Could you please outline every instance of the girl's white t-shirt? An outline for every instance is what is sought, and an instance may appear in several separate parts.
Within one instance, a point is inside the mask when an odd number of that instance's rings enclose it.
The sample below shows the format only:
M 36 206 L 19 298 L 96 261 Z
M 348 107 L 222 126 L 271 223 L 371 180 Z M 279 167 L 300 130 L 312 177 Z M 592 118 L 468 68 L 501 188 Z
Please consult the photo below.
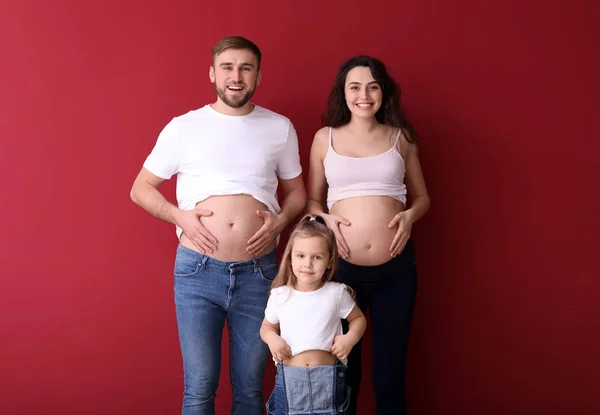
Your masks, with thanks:
M 301 292 L 287 286 L 278 287 L 272 290 L 266 307 L 265 314 L 266 319 L 273 324 L 280 324 L 280 335 L 290 347 L 293 356 L 308 350 L 324 350 L 329 352 L 332 346 L 334 338 L 342 333 L 341 319 L 345 319 L 350 313 L 356 304 L 344 284 L 333 282 L 327 282 L 320 289 L 309 292 Z

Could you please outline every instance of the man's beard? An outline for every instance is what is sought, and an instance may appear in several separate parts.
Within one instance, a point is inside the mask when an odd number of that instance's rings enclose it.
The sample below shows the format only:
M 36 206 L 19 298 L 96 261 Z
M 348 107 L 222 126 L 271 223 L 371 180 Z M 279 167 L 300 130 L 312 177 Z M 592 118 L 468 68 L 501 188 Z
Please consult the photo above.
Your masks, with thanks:
M 251 98 L 255 90 L 253 89 L 246 88 L 244 95 L 237 99 L 233 100 L 226 96 L 226 90 L 220 88 L 215 85 L 216 92 L 221 101 L 225 103 L 228 106 L 235 109 L 243 107 Z

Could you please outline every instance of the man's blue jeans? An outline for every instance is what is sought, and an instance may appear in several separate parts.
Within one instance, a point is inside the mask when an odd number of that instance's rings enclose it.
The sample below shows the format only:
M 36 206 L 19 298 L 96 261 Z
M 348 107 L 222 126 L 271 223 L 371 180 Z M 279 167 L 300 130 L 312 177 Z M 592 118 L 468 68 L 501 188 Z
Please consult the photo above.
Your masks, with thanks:
M 262 390 L 264 372 L 269 351 L 259 334 L 271 283 L 277 273 L 277 262 L 275 252 L 247 262 L 224 262 L 213 259 L 183 246 L 178 246 L 174 272 L 175 277 L 174 290 L 178 328 L 184 366 L 184 384 L 183 415 L 215 415 L 214 399 L 217 390 L 221 364 L 221 343 L 224 324 L 227 319 L 229 334 L 230 374 L 232 390 L 232 415 L 260 415 L 264 413 Z

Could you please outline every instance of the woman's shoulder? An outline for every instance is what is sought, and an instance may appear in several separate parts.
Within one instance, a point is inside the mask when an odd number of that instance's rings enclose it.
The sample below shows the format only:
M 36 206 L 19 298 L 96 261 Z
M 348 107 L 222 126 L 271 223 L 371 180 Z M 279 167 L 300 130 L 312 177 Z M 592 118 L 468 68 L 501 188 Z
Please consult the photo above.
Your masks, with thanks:
M 323 127 L 316 132 L 313 140 L 311 153 L 311 157 L 318 156 L 321 160 L 326 156 L 329 145 L 329 127 Z
M 315 133 L 314 140 L 319 142 L 324 141 L 328 141 L 330 127 L 329 126 L 325 126 L 321 128 Z
M 416 143 L 411 139 L 409 131 L 401 128 L 398 132 L 398 138 L 397 147 L 399 147 L 399 151 L 402 157 L 406 160 L 408 156 L 412 153 L 418 153 L 418 147 Z

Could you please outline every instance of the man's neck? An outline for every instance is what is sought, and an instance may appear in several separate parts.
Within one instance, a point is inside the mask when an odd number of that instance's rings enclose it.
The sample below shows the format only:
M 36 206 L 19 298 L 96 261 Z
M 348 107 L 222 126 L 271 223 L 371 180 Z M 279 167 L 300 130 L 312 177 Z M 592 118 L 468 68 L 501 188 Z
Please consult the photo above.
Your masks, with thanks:
M 233 108 L 227 105 L 218 99 L 215 103 L 210 104 L 211 108 L 216 111 L 225 115 L 234 116 L 242 116 L 246 115 L 250 113 L 254 110 L 255 105 L 250 103 L 251 102 L 246 103 L 243 107 L 237 108 Z

